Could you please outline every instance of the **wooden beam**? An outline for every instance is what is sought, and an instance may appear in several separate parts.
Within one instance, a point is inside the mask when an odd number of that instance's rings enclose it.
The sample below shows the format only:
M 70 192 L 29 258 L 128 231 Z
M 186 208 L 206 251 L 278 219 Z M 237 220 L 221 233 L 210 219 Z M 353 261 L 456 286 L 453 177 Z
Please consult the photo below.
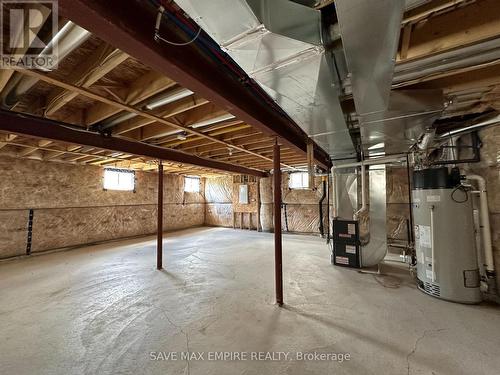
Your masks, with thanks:
M 0 94 L 6 86 L 8 82 L 12 75 L 13 75 L 14 71 L 9 69 L 0 69 Z
M 402 39 L 400 52 L 400 56 L 399 56 L 401 60 L 405 60 L 406 59 L 408 55 L 408 51 L 410 44 L 411 36 L 413 25 L 409 23 L 403 27 Z
M 491 86 L 500 85 L 500 64 L 494 65 L 472 71 L 441 77 L 411 86 L 411 88 L 424 89 L 442 88 L 446 94 L 452 94 L 456 92 L 474 89 L 486 88 Z
M 175 85 L 176 83 L 169 78 L 154 71 L 152 71 L 140 77 L 132 83 L 128 92 L 126 95 L 125 103 L 129 105 L 134 105 L 146 99 Z M 109 117 L 121 111 L 121 109 L 109 103 L 106 103 L 102 101 L 86 111 L 87 125 L 92 125 Z
M 138 115 L 160 122 L 164 124 L 211 140 L 219 143 L 226 144 L 226 142 L 220 140 L 211 135 L 209 135 L 191 128 L 187 128 L 183 126 L 175 124 L 162 118 L 126 104 L 123 104 L 94 93 L 86 89 L 75 86 L 50 77 L 43 73 L 33 70 L 25 70 L 17 67 L 13 69 L 20 71 L 24 74 L 34 77 L 36 77 L 41 80 L 59 87 L 75 91 L 82 95 L 101 102 L 109 107 L 116 107 L 118 111 L 122 110 L 135 113 Z M 258 154 L 250 151 L 248 151 L 243 148 L 232 146 L 245 152 L 261 157 L 261 158 L 271 160 L 270 158 Z
M 314 173 L 315 175 L 314 166 L 313 146 L 312 142 L 308 143 L 307 154 L 308 177 L 308 188 L 313 190 L 314 186 Z
M 152 25 L 155 25 L 157 13 L 150 7 L 141 2 L 128 2 L 126 7 L 121 0 L 59 0 L 59 8 L 60 14 L 88 30 L 95 35 L 148 65 L 153 69 L 166 75 L 174 77 L 183 86 L 206 98 L 223 110 L 230 112 L 240 119 L 267 134 L 280 137 L 284 143 L 305 154 L 307 135 L 293 120 L 285 115 L 283 111 L 258 84 L 249 79 L 243 70 L 235 64 L 231 65 L 234 75 L 221 68 L 221 62 L 204 53 L 195 43 L 188 44 L 181 48 L 167 43 L 158 43 L 152 36 Z M 165 17 L 161 22 L 162 34 L 164 38 L 175 40 L 187 38 L 173 22 L 167 22 Z M 327 153 L 318 146 L 315 146 L 315 157 L 322 168 L 329 168 L 332 163 Z M 185 15 L 181 12 L 176 15 L 184 19 Z M 187 18 L 180 21 L 190 22 Z M 164 4 L 168 8 L 173 6 Z
M 183 99 L 174 103 L 170 104 L 160 111 L 154 112 L 156 115 L 165 119 L 175 116 L 187 111 L 200 107 L 209 103 L 207 100 L 194 96 L 192 97 Z M 155 124 L 155 121 L 145 118 L 133 118 L 135 119 L 128 120 L 114 127 L 112 133 L 118 135 L 127 134 L 128 132 L 145 127 L 151 124 Z
M 98 134 L 82 130 L 76 130 L 71 128 L 66 125 L 51 120 L 38 118 L 22 114 L 23 115 L 8 111 L 0 110 L 0 131 L 24 135 L 39 138 L 71 143 L 76 143 L 93 147 L 163 160 L 170 160 L 209 168 L 229 171 L 244 174 L 259 176 L 267 176 L 264 172 L 258 170 L 246 168 L 236 165 L 203 158 L 173 150 L 150 145 L 139 142 L 127 140 L 122 138 L 102 136 Z
M 27 145 L 25 150 L 20 151 L 18 154 L 19 157 L 24 157 L 28 156 L 32 154 L 38 150 L 38 148 L 36 147 L 29 146 Z
M 66 78 L 67 82 L 77 86 L 88 88 L 115 68 L 126 60 L 129 56 L 123 52 L 111 46 L 106 43 L 102 43 L 92 54 L 73 69 L 70 76 Z M 47 96 L 47 106 L 45 110 L 45 115 L 49 116 L 61 108 L 75 98 L 79 94 L 73 91 L 68 91 L 58 87 L 52 90 Z
M 207 105 L 195 109 L 186 114 L 184 121 L 180 121 L 186 128 L 192 125 L 201 121 L 210 120 L 220 116 L 228 113 L 224 111 L 216 111 L 213 105 Z M 166 128 L 161 124 L 156 124 L 142 129 L 141 136 L 142 134 L 142 140 L 149 140 L 153 139 L 160 138 L 167 136 L 171 133 L 172 129 Z
M 41 140 L 39 141 L 38 142 L 38 147 L 43 148 L 48 146 L 54 142 L 50 140 Z
M 426 19 L 434 14 L 441 12 L 447 9 L 452 8 L 467 2 L 471 2 L 471 0 L 434 0 L 418 7 L 407 12 L 406 13 L 401 24 L 405 25 L 409 23 L 417 23 Z
M 500 1 L 496 0 L 483 0 L 475 3 L 444 14 L 433 17 L 429 19 L 425 22 L 414 26 L 411 36 L 411 41 L 406 58 L 410 59 L 426 56 L 438 52 L 489 39 L 500 35 Z

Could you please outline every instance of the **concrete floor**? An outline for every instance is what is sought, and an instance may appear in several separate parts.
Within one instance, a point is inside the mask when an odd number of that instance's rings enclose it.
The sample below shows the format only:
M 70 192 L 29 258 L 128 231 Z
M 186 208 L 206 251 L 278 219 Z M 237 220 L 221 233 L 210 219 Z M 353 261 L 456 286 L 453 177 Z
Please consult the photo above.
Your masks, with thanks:
M 217 228 L 201 228 L 172 233 L 165 242 L 165 271 L 155 271 L 155 243 L 153 237 L 112 243 L 0 263 L 0 374 L 251 374 L 498 374 L 500 370 L 500 308 L 488 305 L 470 306 L 440 301 L 419 292 L 406 271 L 395 265 L 385 264 L 382 270 L 391 276 L 377 277 L 331 266 L 329 251 L 321 238 L 291 235 L 284 236 L 285 308 L 274 305 L 273 252 L 273 234 Z M 208 361 L 208 352 L 234 352 L 270 352 L 291 352 L 286 361 Z M 295 358 L 297 352 L 350 353 L 350 361 L 300 361 Z M 160 360 L 167 352 L 204 352 L 204 360 Z

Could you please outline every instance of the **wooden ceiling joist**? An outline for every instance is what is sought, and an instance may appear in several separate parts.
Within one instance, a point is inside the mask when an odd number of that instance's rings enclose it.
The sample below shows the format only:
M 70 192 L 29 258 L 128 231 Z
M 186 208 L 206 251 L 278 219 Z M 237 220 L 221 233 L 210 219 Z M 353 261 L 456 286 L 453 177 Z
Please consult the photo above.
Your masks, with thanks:
M 125 95 L 125 99 L 123 102 L 129 106 L 133 106 L 150 97 L 176 85 L 174 81 L 163 75 L 153 71 L 152 71 L 140 77 L 130 85 L 130 88 Z M 100 102 L 86 111 L 86 125 L 93 125 L 120 112 L 121 110 L 127 111 L 127 109 L 117 107 L 111 103 L 107 103 L 95 98 L 92 98 Z M 67 90 L 75 91 L 70 88 Z
M 233 164 L 220 162 L 215 160 L 207 159 L 173 150 L 149 145 L 141 142 L 127 140 L 122 138 L 102 136 L 98 134 L 82 130 L 77 130 L 60 123 L 51 120 L 36 118 L 38 117 L 17 114 L 13 112 L 0 110 L 0 131 L 30 136 L 35 138 L 48 139 L 62 142 L 75 143 L 92 147 L 135 155 L 149 157 L 161 160 L 168 160 L 210 168 L 238 173 L 258 176 L 263 177 L 268 175 L 264 172 L 259 170 L 241 167 Z
M 89 87 L 107 74 L 127 59 L 128 55 L 103 42 L 94 53 L 77 66 L 73 70 L 70 76 L 66 78 L 69 83 L 86 88 Z M 60 88 L 56 87 L 47 95 L 47 105 L 45 111 L 46 117 L 51 115 L 68 103 L 78 95 L 78 93 Z
M 205 99 L 193 96 L 165 106 L 161 111 L 154 112 L 156 115 L 165 119 L 178 115 L 182 113 L 210 103 Z M 118 125 L 113 128 L 113 134 L 117 135 L 121 135 L 137 129 L 143 128 L 151 124 L 155 125 L 155 121 L 145 118 L 134 118 Z
M 113 0 L 59 0 L 60 14 L 88 30 L 98 37 L 143 62 L 153 69 L 167 76 L 174 77 L 177 82 L 209 100 L 219 108 L 231 113 L 244 122 L 269 135 L 280 138 L 281 142 L 305 154 L 307 149 L 307 135 L 289 118 L 284 115 L 282 111 L 259 86 L 247 82 L 237 76 L 228 74 L 220 68 L 220 62 L 213 60 L 197 48 L 194 43 L 179 48 L 166 43 L 157 43 L 152 36 L 151 27 L 156 22 L 156 14 L 142 2 L 132 2 L 123 8 L 123 1 Z M 179 29 L 172 22 L 163 22 L 161 26 L 164 38 L 171 38 L 178 40 Z M 314 154 L 318 165 L 328 169 L 331 163 L 328 153 L 316 146 Z
M 105 106 L 105 108 L 115 107 L 118 113 L 121 110 L 131 112 L 143 117 L 159 122 L 176 129 L 182 130 L 213 141 L 218 143 L 227 144 L 226 142 L 197 130 L 173 123 L 143 110 L 126 104 L 123 104 L 95 93 L 89 90 L 66 83 L 34 70 L 27 70 L 15 67 L 14 70 L 17 70 L 26 75 L 38 78 L 38 79 L 53 85 L 72 91 L 76 92 L 91 99 L 96 100 Z M 266 160 L 272 160 L 270 158 L 237 146 L 230 146 Z M 291 167 L 283 163 L 282 163 L 284 167 Z

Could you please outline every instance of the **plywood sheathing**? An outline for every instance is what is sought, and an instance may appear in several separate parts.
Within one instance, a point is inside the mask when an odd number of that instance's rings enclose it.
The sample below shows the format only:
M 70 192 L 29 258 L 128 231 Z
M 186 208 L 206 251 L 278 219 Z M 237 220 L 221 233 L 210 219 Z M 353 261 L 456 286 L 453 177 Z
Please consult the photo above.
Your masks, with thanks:
M 26 254 L 28 212 L 34 208 L 33 237 L 32 251 L 35 252 L 120 238 L 154 233 L 156 229 L 156 220 L 157 174 L 152 172 L 136 172 L 136 192 L 104 191 L 102 185 L 103 169 L 95 166 L 71 165 L 5 157 L 0 157 L 0 168 L 3 172 L 0 194 L 0 258 Z M 205 202 L 203 192 L 203 178 L 201 193 L 184 193 L 184 176 L 166 174 L 164 196 L 164 231 L 204 225 Z

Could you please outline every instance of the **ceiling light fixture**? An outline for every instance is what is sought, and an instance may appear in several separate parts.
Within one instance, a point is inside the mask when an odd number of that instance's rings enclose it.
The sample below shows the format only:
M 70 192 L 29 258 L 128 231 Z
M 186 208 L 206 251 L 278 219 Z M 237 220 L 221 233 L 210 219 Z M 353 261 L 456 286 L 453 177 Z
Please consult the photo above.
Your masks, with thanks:
M 235 116 L 229 113 L 223 115 L 195 123 L 196 124 L 191 125 L 192 128 L 198 128 L 203 127 L 214 124 L 224 121 L 233 119 L 236 117 Z
M 179 88 L 160 95 L 152 100 L 143 107 L 148 110 L 152 110 L 167 104 L 169 104 L 178 100 L 185 98 L 194 94 L 192 91 L 184 88 Z

